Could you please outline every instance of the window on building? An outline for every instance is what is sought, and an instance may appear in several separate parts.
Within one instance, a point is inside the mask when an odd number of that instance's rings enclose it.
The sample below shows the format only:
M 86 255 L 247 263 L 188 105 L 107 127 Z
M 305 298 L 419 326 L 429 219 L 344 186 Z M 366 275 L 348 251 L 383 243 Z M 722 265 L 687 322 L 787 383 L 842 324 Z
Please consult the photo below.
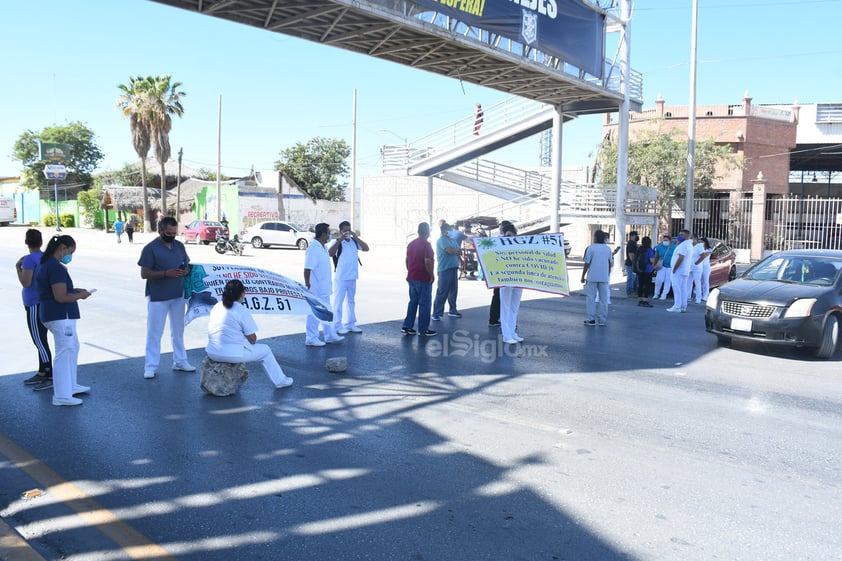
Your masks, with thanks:
M 842 123 L 842 103 L 829 103 L 827 104 L 817 104 L 816 113 L 816 123 Z

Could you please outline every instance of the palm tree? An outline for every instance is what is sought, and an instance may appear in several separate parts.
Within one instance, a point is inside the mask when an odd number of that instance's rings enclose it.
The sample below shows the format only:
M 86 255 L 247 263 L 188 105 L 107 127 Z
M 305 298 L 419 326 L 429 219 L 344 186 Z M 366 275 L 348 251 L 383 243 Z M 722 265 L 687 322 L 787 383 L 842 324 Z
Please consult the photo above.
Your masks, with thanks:
M 147 178 L 146 161 L 151 145 L 152 133 L 146 107 L 147 92 L 150 86 L 149 78 L 138 77 L 130 77 L 128 85 L 119 84 L 118 88 L 123 92 L 118 98 L 117 103 L 125 116 L 129 117 L 133 146 L 141 161 L 141 174 L 144 228 L 147 233 L 151 231 L 151 220 L 147 192 Z
M 154 77 L 131 77 L 128 85 L 118 85 L 123 94 L 118 98 L 118 104 L 130 119 L 134 147 L 141 159 L 142 189 L 145 231 L 151 231 L 152 220 L 150 215 L 147 194 L 147 182 L 146 159 L 154 142 L 156 158 L 161 166 L 161 212 L 166 216 L 166 178 L 165 165 L 170 156 L 171 150 L 168 136 L 172 126 L 171 115 L 182 116 L 183 108 L 180 100 L 186 93 L 177 90 L 182 84 L 178 82 L 172 82 L 171 75 Z
M 161 166 L 161 206 L 163 214 L 167 213 L 166 198 L 166 179 L 165 164 L 170 159 L 171 149 L 169 139 L 169 135 L 172 125 L 171 115 L 182 116 L 184 111 L 180 99 L 187 94 L 178 90 L 182 83 L 171 81 L 171 75 L 148 78 L 151 82 L 148 94 L 148 103 L 151 133 L 154 140 L 156 158 Z

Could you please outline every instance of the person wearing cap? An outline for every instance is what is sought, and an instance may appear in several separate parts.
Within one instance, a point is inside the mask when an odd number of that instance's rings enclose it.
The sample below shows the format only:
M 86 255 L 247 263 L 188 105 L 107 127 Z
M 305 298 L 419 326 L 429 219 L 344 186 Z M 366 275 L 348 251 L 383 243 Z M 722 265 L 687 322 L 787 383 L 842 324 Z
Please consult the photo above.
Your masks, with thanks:
M 626 296 L 629 297 L 635 294 L 637 286 L 637 276 L 633 269 L 633 265 L 636 255 L 639 236 L 637 231 L 631 231 L 629 234 L 626 249 L 625 269 L 626 273 Z

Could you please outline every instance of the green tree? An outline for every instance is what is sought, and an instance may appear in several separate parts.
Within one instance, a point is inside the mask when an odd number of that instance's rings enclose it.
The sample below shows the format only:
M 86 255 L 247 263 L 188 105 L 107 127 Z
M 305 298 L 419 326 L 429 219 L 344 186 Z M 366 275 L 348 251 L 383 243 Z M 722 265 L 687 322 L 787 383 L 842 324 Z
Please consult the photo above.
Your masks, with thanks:
M 348 159 L 351 151 L 349 145 L 343 140 L 317 137 L 310 140 L 305 144 L 299 143 L 280 152 L 280 159 L 275 162 L 275 169 L 282 172 L 298 184 L 303 190 L 316 199 L 343 201 L 347 181 L 343 180 L 348 176 Z
M 141 159 L 141 164 L 144 212 L 144 222 L 146 231 L 150 231 L 152 222 L 148 205 L 145 161 L 150 148 L 154 145 L 156 158 L 161 166 L 161 202 L 162 212 L 166 215 L 166 178 L 165 165 L 171 154 L 169 136 L 172 126 L 172 115 L 183 116 L 181 98 L 187 94 L 177 89 L 183 84 L 173 81 L 170 75 L 154 77 L 131 77 L 128 85 L 119 85 L 118 88 L 123 92 L 118 98 L 118 105 L 130 120 L 134 148 Z
M 102 176 L 96 176 L 93 181 L 93 186 L 89 189 L 78 193 L 77 198 L 82 213 L 91 224 L 97 229 L 101 229 L 104 227 L 103 214 L 101 210 L 102 190 Z
M 648 131 L 629 143 L 628 178 L 629 183 L 653 187 L 658 190 L 657 208 L 662 221 L 669 219 L 673 204 L 686 196 L 688 141 L 676 139 L 677 132 L 663 133 Z M 695 144 L 694 192 L 701 195 L 711 192 L 714 182 L 722 177 L 721 170 L 742 167 L 742 162 L 724 145 L 717 145 L 714 139 L 707 139 Z M 596 164 L 598 181 L 607 184 L 617 184 L 618 141 L 606 138 L 601 145 Z
M 43 173 L 44 166 L 51 162 L 40 159 L 38 141 L 53 143 L 61 143 L 70 145 L 72 149 L 67 161 L 61 163 L 67 167 L 68 180 L 83 183 L 91 183 L 92 173 L 105 156 L 95 142 L 95 133 L 80 122 L 76 121 L 63 125 L 48 126 L 40 132 L 29 130 L 24 131 L 14 144 L 12 157 L 24 165 L 21 182 L 26 189 L 37 189 L 48 184 Z
M 142 185 L 143 179 L 142 177 L 143 173 L 141 168 L 134 164 L 126 164 L 122 169 L 116 170 L 108 170 L 97 175 L 97 177 L 102 179 L 102 183 L 109 185 L 132 186 Z
M 201 168 L 196 171 L 196 178 L 208 181 L 216 181 L 216 172 L 211 170 L 207 168 Z M 220 174 L 220 181 L 226 181 L 230 179 L 230 177 L 224 174 Z

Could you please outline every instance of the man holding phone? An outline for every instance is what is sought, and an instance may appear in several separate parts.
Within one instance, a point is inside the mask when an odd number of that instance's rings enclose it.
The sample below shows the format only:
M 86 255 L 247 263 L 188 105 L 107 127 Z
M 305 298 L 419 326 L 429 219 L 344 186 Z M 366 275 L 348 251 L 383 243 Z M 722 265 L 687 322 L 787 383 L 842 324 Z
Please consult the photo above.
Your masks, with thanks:
M 339 225 L 339 237 L 330 248 L 328 252 L 334 263 L 335 270 L 333 299 L 334 324 L 338 335 L 345 335 L 349 333 L 359 333 L 363 331 L 356 325 L 355 304 L 356 283 L 359 275 L 359 251 L 365 252 L 369 251 L 369 246 L 352 231 L 350 222 L 342 221 Z M 347 302 L 347 315 L 343 317 L 343 306 Z
M 169 318 L 173 355 L 173 370 L 189 372 L 195 372 L 196 368 L 189 363 L 183 339 L 185 306 L 183 277 L 190 273 L 189 257 L 183 244 L 176 239 L 178 224 L 173 217 L 165 217 L 159 221 L 158 229 L 159 237 L 149 243 L 143 248 L 138 264 L 141 268 L 141 277 L 146 280 L 147 320 L 144 378 L 149 379 L 154 378 L 160 361 L 160 343 L 167 318 Z

